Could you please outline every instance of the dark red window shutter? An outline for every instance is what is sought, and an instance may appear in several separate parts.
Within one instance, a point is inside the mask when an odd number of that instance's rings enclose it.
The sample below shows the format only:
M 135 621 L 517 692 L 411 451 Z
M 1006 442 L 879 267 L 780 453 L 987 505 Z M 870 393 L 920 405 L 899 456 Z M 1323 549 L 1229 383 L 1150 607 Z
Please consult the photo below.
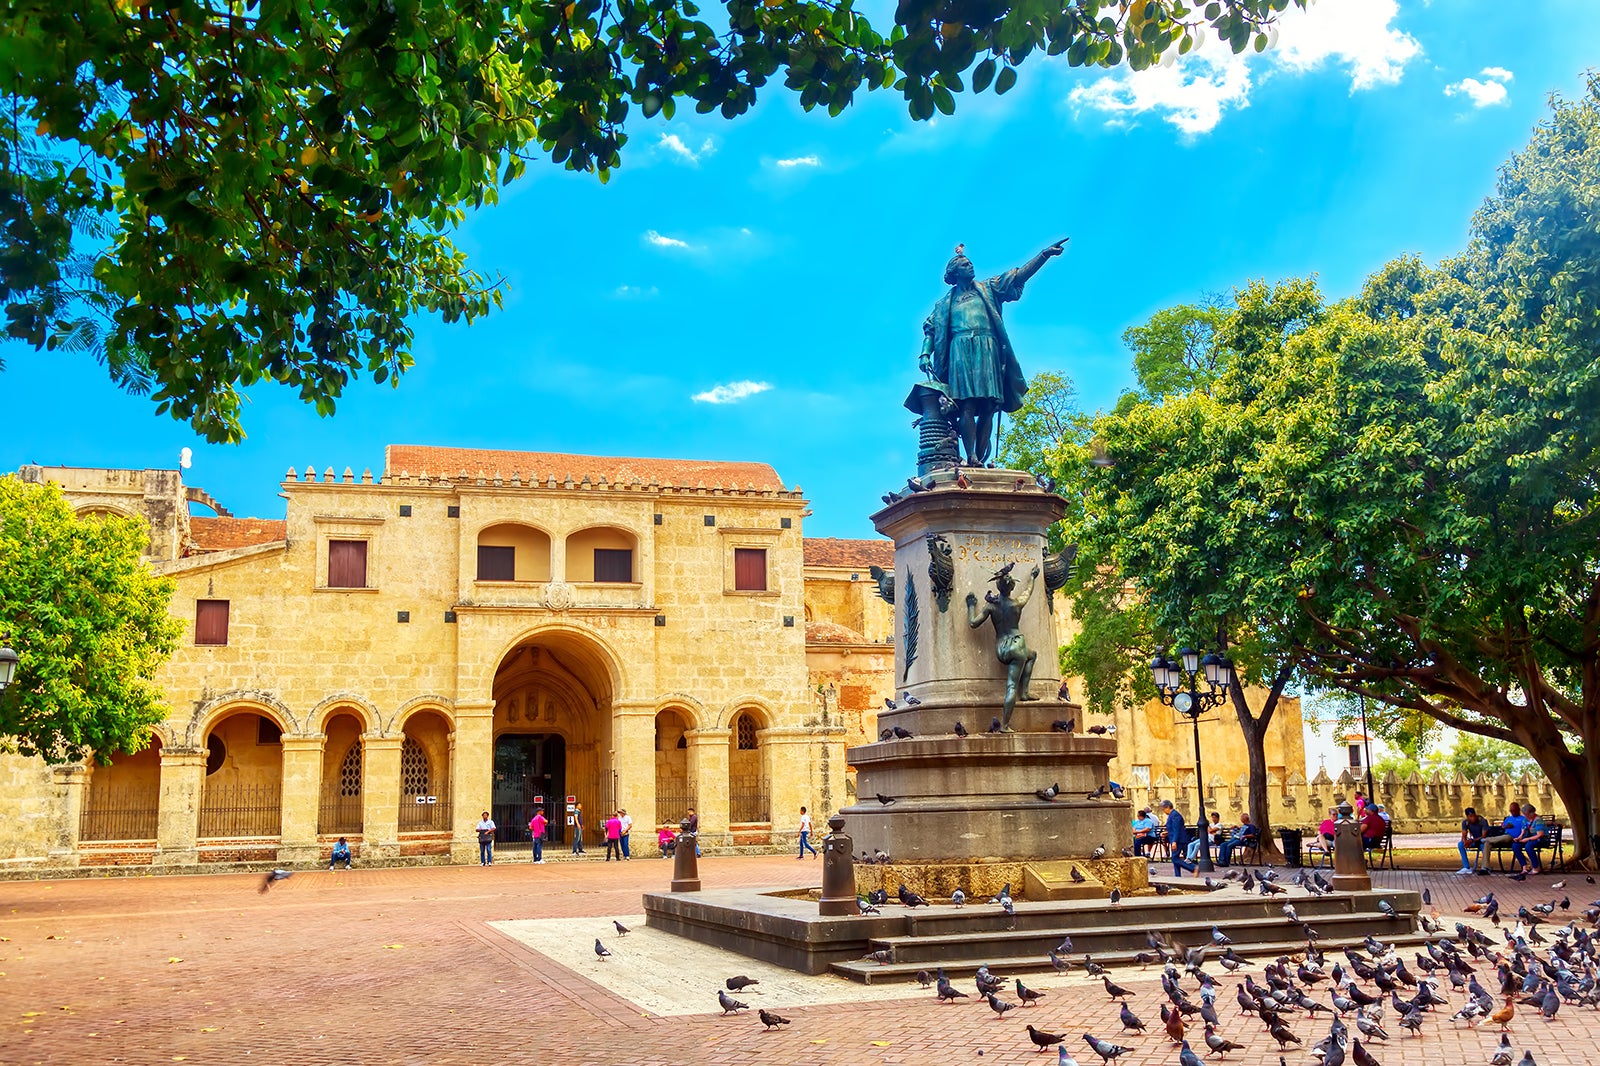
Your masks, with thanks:
M 768 587 L 767 582 L 767 553 L 765 549 L 737 548 L 735 552 L 735 589 L 742 591 L 766 591 Z
M 594 581 L 602 583 L 633 583 L 632 549 L 594 549 Z
M 346 588 L 367 588 L 367 541 L 329 540 L 328 547 L 329 587 Z
M 195 645 L 226 645 L 228 641 L 229 600 L 208 599 L 196 601 Z
M 479 545 L 478 550 L 478 562 L 477 581 L 515 581 L 515 548 L 510 546 L 487 546 Z

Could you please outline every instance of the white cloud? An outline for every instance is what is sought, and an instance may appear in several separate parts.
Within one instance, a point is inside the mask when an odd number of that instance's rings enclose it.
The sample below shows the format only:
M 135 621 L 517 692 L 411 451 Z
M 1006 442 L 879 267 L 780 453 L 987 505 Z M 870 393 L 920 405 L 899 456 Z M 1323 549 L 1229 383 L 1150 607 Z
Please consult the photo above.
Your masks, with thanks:
M 1349 74 L 1352 92 L 1399 82 L 1408 63 L 1423 53 L 1418 41 L 1392 25 L 1398 14 L 1397 0 L 1331 0 L 1303 10 L 1292 6 L 1279 17 L 1272 46 L 1263 54 L 1234 55 L 1228 45 L 1214 40 L 1186 56 L 1140 72 L 1125 71 L 1071 90 L 1069 103 L 1107 114 L 1107 125 L 1126 125 L 1137 115 L 1152 111 L 1190 137 L 1213 130 L 1227 110 L 1247 108 L 1252 87 L 1251 64 L 1265 64 L 1265 73 L 1301 74 L 1333 64 Z
M 1502 67 L 1487 67 L 1482 70 L 1485 80 L 1469 77 L 1445 87 L 1444 92 L 1446 96 L 1464 95 L 1469 98 L 1474 108 L 1480 109 L 1504 103 L 1508 97 L 1506 84 L 1514 79 L 1514 73 Z
M 1217 57 L 1206 55 L 1166 67 L 1157 67 L 1136 74 L 1101 78 L 1087 86 L 1075 88 L 1069 98 L 1074 105 L 1108 113 L 1107 125 L 1126 125 L 1131 117 L 1152 110 L 1160 112 L 1165 119 L 1189 137 L 1213 129 L 1219 122 L 1225 109 L 1247 106 L 1251 80 L 1246 62 L 1232 55 Z
M 616 287 L 612 294 L 614 298 L 625 300 L 640 300 L 653 299 L 659 295 L 659 289 L 655 286 L 642 287 L 623 284 Z
M 696 402 L 715 404 L 725 404 L 736 403 L 753 395 L 770 390 L 773 386 L 769 383 L 746 380 L 717 385 L 706 391 L 696 394 L 691 398 Z
M 821 162 L 819 156 L 811 154 L 803 156 L 777 159 L 774 164 L 778 167 L 786 169 L 800 167 L 818 167 Z
M 676 238 L 666 236 L 651 228 L 644 235 L 644 241 L 658 248 L 690 250 L 692 246 L 687 242 Z
M 697 164 L 703 158 L 715 153 L 715 144 L 713 139 L 709 137 L 705 138 L 698 150 L 691 148 L 681 137 L 673 133 L 663 133 L 656 145 L 657 150 L 666 154 L 678 161 L 692 166 Z

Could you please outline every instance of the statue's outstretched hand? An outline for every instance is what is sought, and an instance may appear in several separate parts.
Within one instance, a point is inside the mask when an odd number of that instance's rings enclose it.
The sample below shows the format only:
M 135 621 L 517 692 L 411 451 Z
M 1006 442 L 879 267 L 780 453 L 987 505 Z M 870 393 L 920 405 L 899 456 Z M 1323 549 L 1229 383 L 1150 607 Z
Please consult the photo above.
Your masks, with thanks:
M 976 606 L 977 598 L 974 593 L 969 592 L 966 597 L 966 601 L 970 608 Z
M 1061 240 L 1045 248 L 1041 254 L 1047 258 L 1057 256 L 1063 253 L 1066 244 L 1070 239 L 1070 237 Z

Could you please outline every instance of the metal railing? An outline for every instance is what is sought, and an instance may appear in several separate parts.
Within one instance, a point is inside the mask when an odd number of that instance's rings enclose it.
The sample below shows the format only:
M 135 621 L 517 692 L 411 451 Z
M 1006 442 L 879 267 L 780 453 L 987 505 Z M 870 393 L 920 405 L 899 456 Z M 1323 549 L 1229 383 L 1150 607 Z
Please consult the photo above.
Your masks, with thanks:
M 418 803 L 413 795 L 400 796 L 398 828 L 400 832 L 447 832 L 451 830 L 451 806 L 448 796 L 437 796 L 434 803 Z
M 82 841 L 154 840 L 157 834 L 159 791 L 154 787 L 125 786 L 91 787 L 86 792 L 80 816 L 79 837 Z
M 698 806 L 695 789 L 685 778 L 662 778 L 658 777 L 656 783 L 656 815 L 658 822 L 676 825 L 682 819 L 689 808 Z
M 765 781 L 758 778 L 731 778 L 729 790 L 729 819 L 731 823 L 757 823 L 770 822 L 769 792 Z
M 322 834 L 357 834 L 363 831 L 363 799 L 362 795 L 346 796 L 333 792 L 324 792 L 319 805 L 318 832 Z
M 209 782 L 205 785 L 199 817 L 199 837 L 204 838 L 259 837 L 279 836 L 281 831 L 281 787 L 277 784 L 241 785 L 214 785 Z

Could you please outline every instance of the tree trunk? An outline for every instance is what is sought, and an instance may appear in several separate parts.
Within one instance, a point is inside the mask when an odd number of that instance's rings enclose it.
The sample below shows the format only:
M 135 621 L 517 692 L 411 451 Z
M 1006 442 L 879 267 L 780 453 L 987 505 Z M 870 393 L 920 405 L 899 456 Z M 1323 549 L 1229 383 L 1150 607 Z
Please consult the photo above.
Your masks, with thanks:
M 1264 862 L 1285 863 L 1286 859 L 1272 835 L 1265 749 L 1265 739 L 1282 692 L 1292 673 L 1292 664 L 1285 664 L 1274 677 L 1260 715 L 1254 717 L 1250 712 L 1243 688 L 1236 675 L 1230 687 L 1230 701 L 1234 708 L 1246 743 L 1249 774 L 1247 789 L 1247 807 L 1260 835 L 1260 855 Z

